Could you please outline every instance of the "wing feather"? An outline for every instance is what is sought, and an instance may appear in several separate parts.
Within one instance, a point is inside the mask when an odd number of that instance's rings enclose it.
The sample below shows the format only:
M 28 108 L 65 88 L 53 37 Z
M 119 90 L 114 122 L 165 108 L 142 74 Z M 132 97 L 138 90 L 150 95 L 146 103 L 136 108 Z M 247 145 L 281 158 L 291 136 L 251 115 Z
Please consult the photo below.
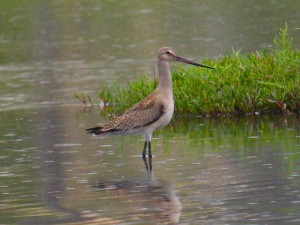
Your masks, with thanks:
M 164 108 L 162 104 L 155 104 L 155 100 L 154 102 L 152 98 L 149 102 L 149 99 L 147 98 L 125 111 L 125 113 L 111 121 L 110 121 L 102 126 L 102 131 L 116 130 L 120 130 L 124 131 L 140 127 L 146 126 L 154 122 L 161 117 L 164 112 Z
M 150 95 L 150 96 L 141 101 L 125 111 L 123 114 L 108 122 L 104 124 L 97 127 L 92 128 L 85 130 L 89 133 L 97 134 L 107 133 L 122 132 L 129 130 L 146 126 L 156 121 L 162 116 L 164 112 L 164 105 L 155 100 L 155 95 Z

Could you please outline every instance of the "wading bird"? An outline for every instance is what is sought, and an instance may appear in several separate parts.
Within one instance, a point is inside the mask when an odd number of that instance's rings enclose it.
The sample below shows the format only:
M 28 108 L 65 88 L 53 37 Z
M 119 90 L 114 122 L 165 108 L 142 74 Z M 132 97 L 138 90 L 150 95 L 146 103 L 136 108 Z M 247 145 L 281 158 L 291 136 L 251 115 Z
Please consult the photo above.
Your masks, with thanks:
M 213 67 L 202 65 L 183 58 L 179 56 L 169 47 L 162 47 L 158 52 L 157 63 L 159 82 L 157 87 L 153 93 L 130 108 L 126 110 L 123 114 L 104 124 L 92 128 L 86 129 L 86 132 L 96 135 L 109 134 L 139 134 L 143 135 L 145 140 L 142 156 L 146 158 L 146 151 L 148 146 L 148 156 L 152 158 L 151 147 L 151 140 L 153 131 L 165 126 L 169 123 L 173 115 L 174 110 L 173 87 L 172 77 L 169 63 L 172 61 L 177 61 L 205 68 L 214 69 Z

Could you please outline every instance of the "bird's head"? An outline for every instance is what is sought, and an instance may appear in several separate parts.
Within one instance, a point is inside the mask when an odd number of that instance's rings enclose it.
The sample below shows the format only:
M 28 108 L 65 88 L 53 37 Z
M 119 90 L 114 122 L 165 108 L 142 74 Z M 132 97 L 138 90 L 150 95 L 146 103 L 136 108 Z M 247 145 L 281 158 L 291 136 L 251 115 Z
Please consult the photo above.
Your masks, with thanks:
M 178 61 L 184 63 L 190 64 L 196 66 L 204 67 L 205 68 L 214 69 L 213 67 L 207 66 L 193 62 L 191 61 L 176 55 L 175 51 L 168 47 L 164 47 L 160 49 L 159 48 L 158 55 L 158 60 L 161 61 L 171 62 L 172 61 Z

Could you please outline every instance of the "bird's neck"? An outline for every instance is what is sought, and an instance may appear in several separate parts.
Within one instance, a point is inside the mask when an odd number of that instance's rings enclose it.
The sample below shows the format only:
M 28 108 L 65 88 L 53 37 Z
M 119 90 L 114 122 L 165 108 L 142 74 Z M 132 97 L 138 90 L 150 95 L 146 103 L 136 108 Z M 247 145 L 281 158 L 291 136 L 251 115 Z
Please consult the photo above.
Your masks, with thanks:
M 162 61 L 158 61 L 157 63 L 159 78 L 159 83 L 157 88 L 164 92 L 168 92 L 169 94 L 173 95 L 173 85 L 171 72 L 170 67 L 168 62 Z

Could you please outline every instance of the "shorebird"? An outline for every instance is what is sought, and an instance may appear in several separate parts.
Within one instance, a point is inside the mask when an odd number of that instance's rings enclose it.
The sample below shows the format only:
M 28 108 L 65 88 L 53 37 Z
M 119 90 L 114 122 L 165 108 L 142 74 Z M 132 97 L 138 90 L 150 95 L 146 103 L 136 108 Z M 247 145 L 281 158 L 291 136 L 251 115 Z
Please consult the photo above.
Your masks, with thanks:
M 148 156 L 152 158 L 151 147 L 151 140 L 153 131 L 165 126 L 170 122 L 174 112 L 173 85 L 171 72 L 169 62 L 176 61 L 210 69 L 214 69 L 213 67 L 207 66 L 193 62 L 176 55 L 176 54 L 170 47 L 164 47 L 158 50 L 157 63 L 159 82 L 157 88 L 147 97 L 126 110 L 123 114 L 104 124 L 92 128 L 86 129 L 86 132 L 94 135 L 111 134 L 140 134 L 144 136 L 144 146 L 142 154 L 144 159 L 146 156 L 146 151 L 148 146 Z

